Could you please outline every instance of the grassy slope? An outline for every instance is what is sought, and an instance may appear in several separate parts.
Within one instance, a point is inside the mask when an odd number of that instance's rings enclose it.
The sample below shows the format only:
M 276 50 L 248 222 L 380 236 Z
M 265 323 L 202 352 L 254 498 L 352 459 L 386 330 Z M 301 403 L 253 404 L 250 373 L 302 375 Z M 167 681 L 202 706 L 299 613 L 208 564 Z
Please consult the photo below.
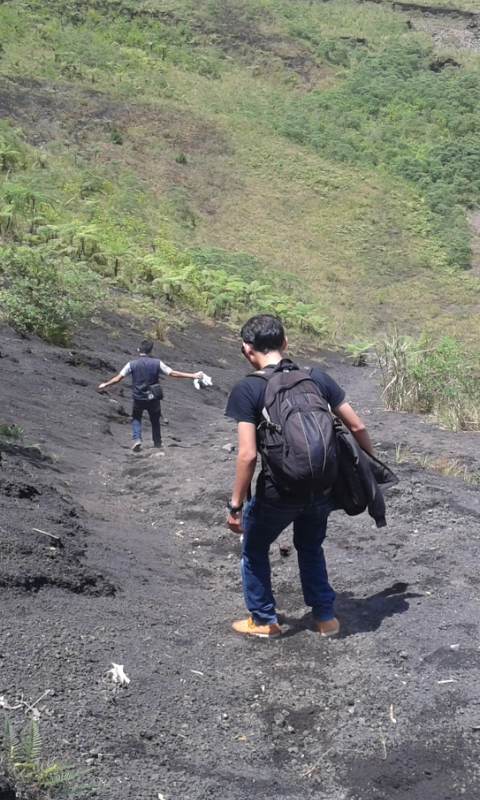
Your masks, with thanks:
M 144 187 L 156 200 L 122 205 L 152 233 L 161 228 L 184 246 L 212 246 L 253 253 L 266 267 L 297 274 L 304 284 L 305 300 L 314 300 L 328 320 L 331 339 L 370 337 L 392 320 L 411 331 L 451 332 L 473 342 L 479 307 L 478 281 L 448 264 L 419 190 L 380 166 L 341 164 L 323 159 L 309 144 L 297 145 L 276 131 L 275 117 L 313 88 L 327 91 L 342 85 L 349 71 L 318 56 L 317 42 L 345 36 L 366 38 L 371 49 L 380 51 L 392 42 L 430 41 L 430 35 L 407 30 L 404 16 L 387 6 L 350 3 L 318 4 L 246 0 L 242 2 L 148 2 L 131 4 L 134 20 L 119 15 L 119 5 L 91 3 L 89 14 L 66 2 L 31 5 L 37 17 L 26 16 L 25 7 L 15 0 L 0 7 L 3 52 L 0 67 L 3 76 L 61 84 L 62 88 L 50 93 L 48 115 L 59 122 L 47 124 L 38 109 L 15 103 L 16 83 L 7 86 L 11 104 L 3 113 L 23 125 L 33 141 L 54 152 L 60 171 L 65 147 L 75 145 L 83 171 L 94 159 L 95 169 L 112 176 L 116 198 L 127 179 Z M 121 132 L 123 143 L 117 146 L 110 140 L 113 126 Z M 469 70 L 478 70 L 476 55 L 469 54 Z M 38 105 L 47 104 L 47 94 L 38 88 Z M 181 152 L 187 157 L 186 165 L 175 162 Z

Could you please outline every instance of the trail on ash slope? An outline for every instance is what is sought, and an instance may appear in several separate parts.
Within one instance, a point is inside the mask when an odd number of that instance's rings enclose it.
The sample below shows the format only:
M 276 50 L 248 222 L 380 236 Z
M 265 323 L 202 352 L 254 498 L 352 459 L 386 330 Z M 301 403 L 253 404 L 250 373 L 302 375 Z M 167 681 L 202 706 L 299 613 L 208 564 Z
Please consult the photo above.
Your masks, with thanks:
M 479 793 L 480 655 L 478 635 L 480 508 L 478 488 L 420 468 L 416 462 L 395 465 L 396 445 L 436 458 L 459 456 L 472 472 L 480 470 L 479 435 L 443 432 L 421 419 L 384 411 L 375 370 L 354 368 L 336 355 L 323 354 L 323 365 L 346 389 L 348 398 L 369 427 L 379 455 L 391 464 L 402 480 L 387 496 L 388 529 L 377 530 L 368 515 L 352 519 L 337 511 L 330 518 L 326 552 L 343 632 L 338 640 L 324 641 L 316 634 L 302 598 L 295 557 L 282 557 L 277 543 L 272 548 L 273 583 L 284 634 L 278 641 L 248 640 L 232 632 L 231 621 L 245 615 L 239 569 L 240 542 L 225 528 L 225 506 L 233 484 L 236 453 L 223 446 L 236 443 L 236 426 L 222 415 L 229 391 L 246 370 L 235 335 L 225 328 L 194 325 L 156 347 L 155 354 L 179 370 L 204 369 L 215 381 L 211 390 L 196 391 L 191 381 L 165 380 L 164 456 L 147 446 L 137 457 L 130 452 L 129 385 L 99 395 L 97 384 L 113 376 L 134 355 L 140 336 L 125 319 L 105 314 L 100 325 L 79 336 L 69 351 L 3 328 L 0 361 L 1 419 L 25 429 L 23 445 L 1 444 L 0 472 L 2 635 L 0 642 L 0 694 L 11 707 L 21 698 L 31 704 L 49 690 L 38 705 L 45 753 L 88 768 L 101 800 L 137 800 L 145 798 L 243 800 L 270 798 L 337 800 L 477 798 Z M 131 684 L 115 689 L 106 675 L 112 662 L 123 664 Z M 18 728 L 29 719 L 22 707 L 9 712 Z

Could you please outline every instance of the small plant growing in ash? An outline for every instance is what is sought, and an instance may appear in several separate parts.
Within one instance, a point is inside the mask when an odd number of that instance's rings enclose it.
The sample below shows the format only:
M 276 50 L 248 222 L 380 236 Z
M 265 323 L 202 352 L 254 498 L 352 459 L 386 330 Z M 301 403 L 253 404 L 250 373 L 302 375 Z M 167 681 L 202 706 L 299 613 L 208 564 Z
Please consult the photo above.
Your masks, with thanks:
M 406 464 L 410 461 L 414 454 L 409 446 L 405 446 L 401 444 L 396 445 L 395 462 L 398 464 Z
M 23 433 L 24 433 L 22 428 L 13 424 L 10 425 L 6 423 L 0 422 L 0 437 L 8 439 L 21 440 L 23 437 Z
M 25 731 L 18 733 L 9 717 L 5 714 L 5 722 L 4 745 L 5 755 L 4 760 L 7 771 L 11 773 L 16 782 L 25 782 L 33 785 L 39 790 L 46 793 L 46 797 L 59 798 L 69 798 L 84 794 L 94 787 L 79 784 L 79 779 L 87 774 L 87 770 L 78 770 L 70 766 L 54 762 L 47 763 L 42 760 L 42 741 L 37 720 L 33 717 Z

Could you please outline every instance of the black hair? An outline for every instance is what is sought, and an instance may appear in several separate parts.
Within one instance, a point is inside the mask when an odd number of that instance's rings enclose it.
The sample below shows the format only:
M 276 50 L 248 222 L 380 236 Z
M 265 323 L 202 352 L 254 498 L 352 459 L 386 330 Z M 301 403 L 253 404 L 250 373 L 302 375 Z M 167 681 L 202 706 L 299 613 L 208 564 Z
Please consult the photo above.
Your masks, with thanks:
M 255 351 L 264 354 L 274 351 L 281 350 L 285 337 L 284 327 L 278 318 L 271 315 L 257 315 L 250 318 L 243 326 L 241 330 L 241 335 L 243 342 L 252 346 Z
M 148 339 L 144 339 L 141 343 L 139 348 L 139 352 L 143 354 L 148 354 L 152 351 L 153 347 L 153 343 L 152 341 Z

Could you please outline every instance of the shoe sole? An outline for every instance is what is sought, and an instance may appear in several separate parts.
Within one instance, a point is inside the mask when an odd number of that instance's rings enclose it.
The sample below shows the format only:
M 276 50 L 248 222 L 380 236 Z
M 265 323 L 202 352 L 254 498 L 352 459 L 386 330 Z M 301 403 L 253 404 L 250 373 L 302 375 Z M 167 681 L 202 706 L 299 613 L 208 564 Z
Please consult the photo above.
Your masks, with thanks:
M 142 446 L 142 443 L 140 443 L 132 446 L 132 450 L 133 452 L 137 452 L 141 450 Z
M 320 635 L 325 638 L 332 637 L 338 635 L 340 631 L 340 625 L 339 627 L 331 631 L 324 631 L 326 632 L 319 631 Z
M 252 631 L 239 631 L 234 628 L 235 632 L 244 635 L 253 636 L 259 638 L 276 639 L 281 637 L 281 632 L 276 633 L 272 634 L 251 632 Z

